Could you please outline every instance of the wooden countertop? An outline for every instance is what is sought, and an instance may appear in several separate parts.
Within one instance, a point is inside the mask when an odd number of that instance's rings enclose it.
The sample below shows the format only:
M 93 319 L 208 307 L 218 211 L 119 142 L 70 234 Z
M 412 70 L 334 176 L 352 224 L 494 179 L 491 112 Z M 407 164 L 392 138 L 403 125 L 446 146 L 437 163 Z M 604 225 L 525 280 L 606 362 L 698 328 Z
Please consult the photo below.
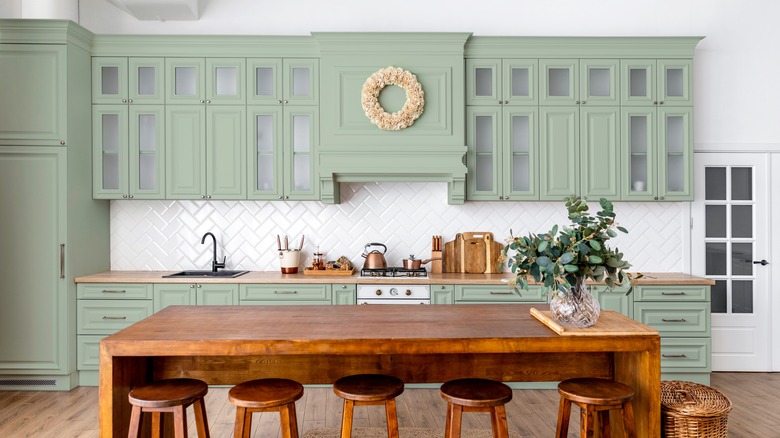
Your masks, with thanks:
M 295 274 L 282 274 L 277 271 L 251 271 L 241 276 L 234 278 L 163 278 L 164 275 L 172 274 L 179 271 L 108 271 L 75 278 L 75 283 L 203 283 L 265 284 L 280 283 L 317 284 L 328 283 L 351 284 L 386 284 L 404 282 L 426 284 L 481 284 L 486 285 L 506 283 L 515 277 L 510 273 L 492 274 L 431 273 L 427 279 L 394 279 L 360 278 L 357 273 L 350 276 L 326 276 Z M 683 273 L 667 273 L 644 272 L 642 278 L 635 282 L 639 285 L 714 285 L 714 280 Z

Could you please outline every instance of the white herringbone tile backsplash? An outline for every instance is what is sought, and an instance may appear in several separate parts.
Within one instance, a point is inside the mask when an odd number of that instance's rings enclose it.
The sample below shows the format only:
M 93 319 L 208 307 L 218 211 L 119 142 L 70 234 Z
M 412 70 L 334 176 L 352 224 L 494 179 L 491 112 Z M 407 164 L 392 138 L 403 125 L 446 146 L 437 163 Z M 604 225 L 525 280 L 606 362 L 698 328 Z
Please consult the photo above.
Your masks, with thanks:
M 399 266 L 411 253 L 422 259 L 430 256 L 432 234 L 442 235 L 445 241 L 453 240 L 456 233 L 467 231 L 490 231 L 502 242 L 511 229 L 517 234 L 548 231 L 554 224 L 569 224 L 563 202 L 469 202 L 459 206 L 447 205 L 446 183 L 341 183 L 342 204 L 326 205 L 316 201 L 111 201 L 111 270 L 173 270 L 209 268 L 212 255 L 211 238 L 201 245 L 202 235 L 210 230 L 217 238 L 219 259 L 227 255 L 227 269 L 279 270 L 276 235 L 287 235 L 295 247 L 305 233 L 302 267 L 310 264 L 313 252 L 319 247 L 329 261 L 345 254 L 359 269 L 364 261 L 360 256 L 366 243 L 381 242 L 388 246 L 387 264 Z M 615 204 L 618 222 L 630 231 L 609 242 L 619 248 L 637 271 L 687 272 L 689 210 L 686 203 L 621 202 Z M 591 202 L 591 211 L 598 211 L 598 203 Z

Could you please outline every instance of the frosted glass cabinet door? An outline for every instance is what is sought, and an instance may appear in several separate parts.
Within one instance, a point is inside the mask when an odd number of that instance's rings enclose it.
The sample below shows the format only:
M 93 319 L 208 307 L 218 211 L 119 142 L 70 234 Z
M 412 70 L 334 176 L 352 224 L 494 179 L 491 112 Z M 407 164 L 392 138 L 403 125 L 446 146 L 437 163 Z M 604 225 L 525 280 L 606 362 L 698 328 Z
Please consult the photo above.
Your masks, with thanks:
M 659 108 L 658 113 L 659 126 L 658 135 L 658 155 L 659 177 L 658 200 L 679 201 L 693 200 L 692 181 L 692 134 L 691 130 L 692 118 L 692 108 Z
M 503 200 L 503 194 L 501 180 L 501 165 L 500 167 L 502 136 L 502 107 L 467 107 L 467 164 L 468 168 L 467 181 L 467 195 L 470 200 Z
M 657 82 L 656 79 L 656 60 L 652 59 L 647 59 L 625 60 L 621 60 L 621 104 L 624 106 L 653 106 L 657 104 L 656 93 Z
M 166 79 L 166 104 L 200 104 L 205 103 L 205 79 L 204 75 L 205 65 L 205 60 L 201 58 L 165 58 L 166 71 L 165 75 Z
M 579 100 L 579 59 L 543 59 L 539 61 L 540 76 L 539 80 L 540 86 L 540 105 L 577 105 Z
M 502 73 L 503 105 L 517 106 L 518 105 L 538 105 L 538 100 L 537 87 L 538 61 L 534 59 L 504 59 L 502 62 Z
M 213 104 L 246 104 L 245 84 L 246 64 L 245 59 L 241 58 L 207 58 L 205 62 L 206 72 L 206 85 L 205 89 L 206 103 Z
M 120 199 L 128 197 L 128 182 L 127 178 L 128 160 L 128 105 L 95 105 L 93 111 L 93 197 L 97 199 Z
M 466 59 L 466 101 L 467 105 L 497 105 L 502 103 L 503 99 L 501 79 L 501 59 Z
M 318 59 L 300 58 L 283 59 L 283 98 L 284 104 L 307 105 L 319 105 L 319 78 Z
M 128 154 L 129 198 L 140 199 L 163 199 L 165 195 L 164 190 L 164 126 L 164 105 L 132 105 L 129 112 L 129 141 Z
M 692 65 L 692 60 L 637 59 L 637 60 L 621 60 L 621 103 L 625 106 L 692 106 L 693 102 L 692 91 L 692 79 L 691 75 Z
M 128 103 L 128 66 L 126 57 L 92 57 L 92 102 L 100 104 L 115 104 Z
M 538 200 L 538 134 L 537 130 L 538 108 L 504 108 L 503 113 L 503 167 L 502 172 L 504 200 Z
M 654 200 L 657 196 L 656 182 L 657 166 L 657 135 L 656 116 L 657 112 L 655 108 L 648 108 L 637 107 L 633 108 L 622 108 L 621 115 L 621 131 L 622 177 L 622 200 Z
M 165 104 L 165 90 L 164 77 L 165 67 L 163 58 L 131 58 L 128 59 L 128 103 L 133 104 Z
M 284 109 L 284 157 L 283 161 L 284 175 L 284 192 L 283 199 L 306 200 L 315 200 L 319 195 L 319 181 L 316 177 L 316 148 L 319 141 L 319 122 L 318 109 L 314 107 L 289 107 Z
M 615 106 L 619 105 L 619 61 L 614 59 L 584 59 L 580 61 L 580 80 L 579 91 L 580 105 L 593 106 Z
M 658 93 L 657 98 L 660 105 L 673 106 L 690 106 L 693 104 L 692 87 L 692 79 L 691 75 L 692 65 L 692 60 L 657 60 L 657 67 L 658 73 L 657 77 L 658 85 Z
M 247 60 L 247 85 L 248 95 L 247 100 L 249 104 L 279 104 L 283 103 L 282 94 L 282 58 L 251 58 Z
M 281 176 L 283 172 L 282 136 L 283 128 L 282 108 L 278 106 L 248 107 L 248 133 L 249 143 L 247 161 L 247 168 L 249 185 L 248 189 L 249 199 L 277 199 L 282 195 L 283 185 Z

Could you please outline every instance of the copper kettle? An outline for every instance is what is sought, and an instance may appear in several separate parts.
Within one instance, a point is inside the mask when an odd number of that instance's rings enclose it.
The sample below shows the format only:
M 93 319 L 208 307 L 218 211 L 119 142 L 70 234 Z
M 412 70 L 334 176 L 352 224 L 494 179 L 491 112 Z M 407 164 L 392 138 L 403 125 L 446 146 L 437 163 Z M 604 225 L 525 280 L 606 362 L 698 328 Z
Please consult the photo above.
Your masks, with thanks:
M 364 263 L 363 269 L 380 269 L 388 267 L 384 255 L 388 249 L 384 244 L 378 243 L 369 243 L 365 245 L 363 254 L 361 256 L 366 259 Z M 380 246 L 384 249 L 381 253 L 379 250 L 375 249 L 369 252 L 369 248 L 372 246 Z

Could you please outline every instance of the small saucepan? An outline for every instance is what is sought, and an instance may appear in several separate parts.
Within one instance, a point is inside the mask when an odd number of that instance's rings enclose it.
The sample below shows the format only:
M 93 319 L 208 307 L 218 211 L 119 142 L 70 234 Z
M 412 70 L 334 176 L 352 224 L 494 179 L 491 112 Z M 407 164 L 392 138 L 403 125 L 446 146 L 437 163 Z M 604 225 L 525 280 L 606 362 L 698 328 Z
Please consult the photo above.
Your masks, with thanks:
M 423 260 L 419 259 L 415 259 L 414 255 L 410 255 L 408 259 L 403 259 L 403 267 L 406 269 L 419 269 L 422 264 L 426 264 L 434 260 L 441 260 L 441 258 L 435 258 Z

